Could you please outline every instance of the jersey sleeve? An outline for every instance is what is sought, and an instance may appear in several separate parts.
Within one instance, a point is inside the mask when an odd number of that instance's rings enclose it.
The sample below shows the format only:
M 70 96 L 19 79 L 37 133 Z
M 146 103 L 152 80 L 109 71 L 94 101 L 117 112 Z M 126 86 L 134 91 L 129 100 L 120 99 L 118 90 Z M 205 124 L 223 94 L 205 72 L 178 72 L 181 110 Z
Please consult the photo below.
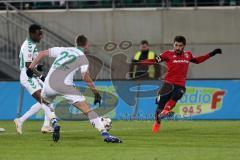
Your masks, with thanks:
M 167 61 L 168 59 L 168 52 L 166 51 L 162 53 L 157 57 L 158 62 Z
M 191 53 L 193 52 L 189 51 L 188 50 L 188 55 L 190 58 L 189 57 L 190 61 L 194 58 L 196 57 Z
M 192 55 L 192 54 L 191 52 L 191 57 L 190 62 L 197 64 L 201 63 L 205 61 L 210 58 L 209 54 L 207 54 L 200 56 L 197 57 Z
M 49 57 L 57 57 L 62 51 L 61 47 L 52 47 L 54 48 L 50 48 L 49 51 Z

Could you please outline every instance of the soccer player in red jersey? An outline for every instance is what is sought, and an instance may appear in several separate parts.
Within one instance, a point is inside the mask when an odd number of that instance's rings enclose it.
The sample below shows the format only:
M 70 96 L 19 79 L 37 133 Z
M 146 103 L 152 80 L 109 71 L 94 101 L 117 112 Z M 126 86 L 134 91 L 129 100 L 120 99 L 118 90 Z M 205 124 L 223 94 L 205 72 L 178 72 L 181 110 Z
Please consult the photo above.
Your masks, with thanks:
M 155 120 L 154 124 L 152 128 L 153 133 L 157 133 L 159 131 L 161 122 L 161 118 L 168 116 L 170 111 L 173 109 L 177 102 L 182 97 L 186 90 L 185 85 L 188 69 L 190 62 L 198 64 L 203 62 L 217 54 L 221 54 L 222 50 L 218 48 L 209 53 L 202 56 L 196 57 L 193 56 L 191 51 L 184 51 L 184 48 L 186 44 L 186 40 L 185 37 L 181 36 L 176 36 L 174 39 L 174 46 L 173 50 L 168 50 L 159 55 L 156 59 L 151 60 L 143 61 L 144 64 L 155 62 L 159 63 L 164 61 L 165 62 L 167 67 L 167 71 L 166 75 L 164 79 L 164 82 L 158 93 L 157 100 L 158 107 L 157 107 L 155 115 Z

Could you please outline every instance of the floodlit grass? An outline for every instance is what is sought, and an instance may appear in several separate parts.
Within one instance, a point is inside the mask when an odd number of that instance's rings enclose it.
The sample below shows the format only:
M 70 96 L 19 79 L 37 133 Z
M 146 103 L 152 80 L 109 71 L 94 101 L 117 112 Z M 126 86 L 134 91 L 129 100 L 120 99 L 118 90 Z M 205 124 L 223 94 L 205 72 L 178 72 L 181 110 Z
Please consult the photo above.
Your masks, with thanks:
M 112 134 L 118 136 L 123 140 L 123 144 L 109 144 L 105 143 L 97 131 L 86 121 L 64 121 L 60 122 L 62 127 L 61 136 L 61 140 L 57 143 L 52 142 L 52 138 L 50 134 L 42 134 L 40 130 L 42 123 L 41 121 L 29 121 L 24 124 L 23 135 L 16 135 L 13 121 L 0 121 L 0 127 L 6 128 L 6 132 L 0 132 L 0 160 L 231 160 L 239 159 L 240 155 L 240 121 L 167 121 L 163 122 L 161 130 L 158 134 L 152 134 L 151 127 L 153 122 L 149 121 L 113 121 L 113 128 L 111 131 Z

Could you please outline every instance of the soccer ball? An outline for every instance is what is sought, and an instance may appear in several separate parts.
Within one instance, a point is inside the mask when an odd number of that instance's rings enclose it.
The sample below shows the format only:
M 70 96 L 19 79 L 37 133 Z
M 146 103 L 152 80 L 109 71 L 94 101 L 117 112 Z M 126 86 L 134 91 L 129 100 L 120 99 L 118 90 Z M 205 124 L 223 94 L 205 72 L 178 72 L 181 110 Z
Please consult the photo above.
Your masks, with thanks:
M 107 131 L 111 131 L 110 130 L 112 127 L 112 122 L 110 118 L 105 116 L 103 117 L 101 117 L 101 121 L 103 122 L 104 126 L 105 127 Z

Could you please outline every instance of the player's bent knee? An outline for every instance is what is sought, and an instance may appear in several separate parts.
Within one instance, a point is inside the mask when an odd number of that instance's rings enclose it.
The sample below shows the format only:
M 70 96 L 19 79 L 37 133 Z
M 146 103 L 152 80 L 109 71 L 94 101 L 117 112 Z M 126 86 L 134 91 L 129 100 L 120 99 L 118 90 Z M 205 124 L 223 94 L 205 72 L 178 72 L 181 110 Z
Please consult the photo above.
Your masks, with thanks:
M 177 101 L 181 99 L 185 92 L 185 90 L 183 89 L 181 89 L 176 91 L 172 94 L 172 98 L 170 99 L 172 99 L 177 102 Z

